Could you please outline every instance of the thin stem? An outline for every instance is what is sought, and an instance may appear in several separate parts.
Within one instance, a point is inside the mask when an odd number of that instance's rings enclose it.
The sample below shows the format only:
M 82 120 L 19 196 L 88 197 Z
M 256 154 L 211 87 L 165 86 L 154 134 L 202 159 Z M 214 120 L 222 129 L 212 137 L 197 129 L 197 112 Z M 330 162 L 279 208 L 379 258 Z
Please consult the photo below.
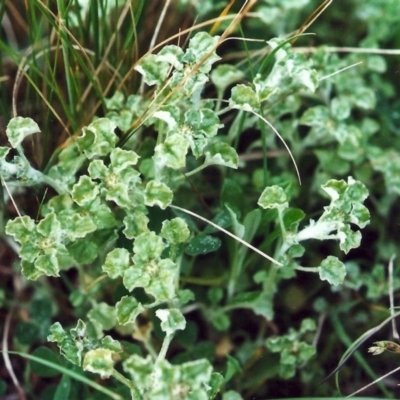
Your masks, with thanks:
M 307 272 L 317 273 L 319 272 L 319 268 L 317 267 L 307 267 L 297 266 L 293 268 L 296 270 Z
M 138 388 L 134 384 L 134 383 L 126 378 L 120 373 L 116 370 L 114 368 L 112 375 L 113 377 L 126 386 L 138 396 L 137 399 L 141 399 Z
M 155 362 L 155 364 L 157 364 L 164 360 L 170 344 L 172 340 L 174 335 L 172 334 L 170 335 L 166 335 L 163 342 L 162 346 Z

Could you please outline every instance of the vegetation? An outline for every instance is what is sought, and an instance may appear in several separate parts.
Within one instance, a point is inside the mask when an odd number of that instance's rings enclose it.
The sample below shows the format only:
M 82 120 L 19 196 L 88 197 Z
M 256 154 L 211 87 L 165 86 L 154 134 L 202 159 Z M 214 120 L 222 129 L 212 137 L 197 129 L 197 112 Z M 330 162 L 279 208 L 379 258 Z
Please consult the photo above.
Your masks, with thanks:
M 0 293 L 3 366 L 0 370 L 0 395 L 27 399 L 248 399 L 336 397 L 358 391 L 376 398 L 399 398 L 396 378 L 377 379 L 397 368 L 399 347 L 395 321 L 399 281 L 396 259 L 400 185 L 399 86 L 399 37 L 400 3 L 396 0 L 346 1 L 345 8 L 340 2 L 303 0 L 267 0 L 239 2 L 182 0 L 150 1 L 3 1 L 0 6 L 2 25 L 0 74 L 1 96 L 0 175 L 2 183 Z

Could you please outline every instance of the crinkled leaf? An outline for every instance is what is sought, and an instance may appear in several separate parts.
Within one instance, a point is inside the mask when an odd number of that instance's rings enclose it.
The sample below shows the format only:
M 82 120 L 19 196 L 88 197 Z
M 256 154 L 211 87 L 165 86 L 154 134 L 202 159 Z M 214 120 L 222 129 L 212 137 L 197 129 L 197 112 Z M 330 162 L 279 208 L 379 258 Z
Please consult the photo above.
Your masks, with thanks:
M 67 220 L 68 225 L 66 229 L 64 230 L 70 239 L 70 240 L 74 240 L 77 238 L 82 238 L 86 236 L 90 233 L 95 231 L 97 229 L 97 225 L 94 222 L 90 216 L 86 215 L 76 214 L 72 214 Z
M 101 339 L 101 342 L 102 348 L 108 349 L 115 353 L 121 353 L 123 352 L 121 344 L 119 341 L 113 339 L 111 336 L 108 335 Z
M 82 366 L 84 370 L 94 373 L 99 374 L 101 378 L 106 378 L 110 377 L 113 373 L 114 367 L 113 352 L 108 349 L 99 348 L 90 350 L 85 354 Z
M 143 77 L 144 82 L 148 85 L 151 86 L 155 85 L 159 86 L 163 84 L 168 75 L 169 69 L 170 71 L 170 66 L 168 62 L 164 61 L 157 56 L 153 54 L 149 54 L 141 60 L 139 65 L 135 66 L 135 70 L 139 72 Z
M 359 231 L 352 231 L 349 224 L 346 224 L 338 230 L 338 232 L 340 243 L 340 248 L 347 254 L 351 249 L 359 247 L 361 242 L 361 232 Z
M 11 119 L 8 124 L 6 129 L 6 133 L 10 143 L 14 149 L 21 144 L 25 137 L 41 131 L 37 123 L 30 118 L 26 118 L 18 116 Z
M 207 149 L 205 153 L 205 164 L 210 165 L 220 165 L 236 169 L 238 165 L 239 161 L 238 155 L 235 149 L 226 143 L 222 142 L 217 142 L 210 145 Z
M 44 275 L 49 276 L 58 277 L 59 275 L 60 266 L 58 260 L 57 255 L 55 250 L 51 250 L 46 254 L 39 255 L 36 259 L 34 263 L 35 268 Z
M 190 126 L 194 136 L 207 137 L 214 137 L 217 133 L 219 128 L 222 126 L 216 113 L 210 109 L 204 108 L 202 109 L 192 109 L 188 110 L 185 114 L 184 119 L 186 125 Z
M 108 253 L 105 261 L 102 267 L 102 269 L 112 280 L 120 276 L 123 276 L 124 272 L 129 268 L 130 264 L 130 255 L 128 250 L 120 248 L 116 248 Z
M 162 302 L 170 300 L 176 297 L 176 277 L 179 269 L 176 263 L 169 259 L 164 259 L 162 260 L 152 260 L 147 262 L 139 261 L 135 263 L 136 264 L 126 270 L 123 279 L 124 286 L 130 291 L 137 287 L 141 287 L 145 289 L 146 292 L 154 297 L 156 301 Z
M 149 222 L 149 218 L 143 212 L 139 211 L 135 211 L 134 213 L 130 213 L 124 218 L 123 223 L 125 227 L 123 231 L 124 235 L 129 239 L 133 239 L 142 233 L 150 231 L 147 226 Z
M 7 234 L 13 236 L 15 240 L 21 243 L 28 241 L 33 239 L 33 235 L 35 234 L 36 228 L 34 221 L 28 216 L 24 216 L 20 217 L 16 217 L 15 219 L 8 221 L 5 230 Z
M 183 66 L 182 62 L 184 54 L 183 50 L 179 47 L 174 45 L 168 45 L 163 47 L 157 55 L 157 59 L 160 61 L 164 61 L 171 65 L 175 68 L 179 70 L 180 70 L 184 67 Z
M 145 205 L 152 206 L 156 205 L 163 209 L 164 209 L 171 204 L 173 197 L 173 193 L 171 189 L 164 183 L 153 180 L 147 183 L 145 190 Z
M 242 84 L 239 84 L 232 89 L 231 96 L 229 102 L 230 107 L 235 108 L 242 109 L 246 111 L 257 111 L 259 108 L 259 100 L 257 95 L 254 90 L 250 87 Z
M 123 108 L 125 104 L 125 96 L 122 92 L 117 90 L 113 95 L 111 98 L 105 98 L 104 101 L 105 105 L 108 110 L 119 110 Z
M 85 154 L 88 159 L 94 159 L 94 158 L 107 156 L 114 148 L 118 140 L 118 138 L 114 131 L 116 127 L 116 124 L 108 118 L 99 118 L 91 123 L 90 125 L 82 129 L 83 135 L 78 138 L 76 142 L 79 149 Z
M 167 138 L 164 142 L 157 145 L 155 149 L 155 158 L 156 162 L 162 166 L 164 165 L 173 169 L 178 169 L 183 168 L 186 164 L 186 155 L 188 150 L 189 144 L 188 140 L 180 134 L 173 134 Z
M 134 297 L 130 296 L 125 296 L 120 299 L 116 304 L 116 309 L 117 317 L 119 324 L 124 325 L 135 322 L 138 315 L 142 313 L 145 309 L 141 303 L 137 301 Z
M 124 150 L 120 148 L 116 148 L 111 151 L 110 158 L 113 172 L 117 174 L 121 172 L 125 169 L 137 164 L 138 160 L 139 160 L 139 156 L 133 151 Z
M 328 256 L 325 260 L 323 260 L 319 268 L 319 275 L 321 280 L 326 280 L 332 285 L 336 286 L 343 283 L 344 279 L 346 275 L 346 268 L 344 264 L 336 257 L 332 256 Z
M 156 235 L 154 232 L 150 231 L 151 232 L 145 232 L 139 235 L 136 239 L 134 243 L 134 249 L 133 247 L 135 253 L 134 257 L 134 261 L 139 261 L 146 262 L 160 257 L 163 250 L 164 250 L 165 246 L 161 237 Z
M 170 220 L 163 221 L 161 231 L 161 236 L 171 243 L 174 244 L 182 243 L 188 240 L 190 233 L 189 229 L 185 221 L 181 218 L 178 217 Z
M 82 320 L 78 320 L 76 328 L 70 330 L 70 334 L 66 333 L 59 322 L 54 323 L 50 328 L 50 334 L 46 339 L 51 342 L 56 342 L 60 350 L 61 354 L 71 362 L 76 365 L 80 366 L 81 365 L 84 347 L 82 339 L 85 335 L 86 331 L 86 326 Z
M 190 39 L 188 49 L 183 57 L 183 61 L 190 64 L 194 63 L 197 64 L 202 64 L 199 67 L 199 71 L 204 73 L 208 73 L 211 69 L 212 64 L 221 58 L 215 53 L 215 48 L 217 47 L 219 36 L 212 36 L 205 32 L 198 32 Z
M 149 377 L 153 370 L 154 363 L 150 355 L 144 358 L 136 354 L 132 354 L 129 358 L 125 360 L 122 364 L 124 370 L 131 378 L 133 382 L 134 382 L 143 390 Z
M 186 321 L 184 317 L 180 311 L 175 308 L 170 309 L 158 309 L 155 313 L 157 317 L 161 320 L 161 325 L 160 323 L 161 328 L 168 336 L 174 334 L 178 330 L 184 330 L 186 325 Z
M 266 209 L 270 209 L 274 208 L 282 210 L 288 207 L 287 197 L 283 189 L 276 185 L 265 188 L 260 197 L 257 204 L 261 206 L 262 208 Z
M 81 206 L 85 206 L 89 204 L 97 197 L 99 193 L 99 189 L 97 184 L 91 180 L 88 176 L 85 175 L 80 177 L 79 181 L 74 185 L 72 190 L 71 195 L 73 199 L 77 204 Z

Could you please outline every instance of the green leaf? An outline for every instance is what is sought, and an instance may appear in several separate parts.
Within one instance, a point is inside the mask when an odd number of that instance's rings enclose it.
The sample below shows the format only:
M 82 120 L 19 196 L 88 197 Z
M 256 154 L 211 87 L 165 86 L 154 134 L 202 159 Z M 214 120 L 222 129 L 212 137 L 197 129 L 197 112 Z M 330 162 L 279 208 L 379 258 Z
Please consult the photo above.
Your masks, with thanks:
M 244 308 L 253 310 L 257 315 L 263 316 L 269 320 L 273 320 L 273 297 L 274 293 L 269 293 L 265 291 L 255 291 L 253 292 L 247 292 L 241 293 L 236 296 L 230 301 L 229 306 L 233 308 Z
M 6 129 L 6 133 L 10 143 L 14 149 L 21 144 L 24 138 L 35 133 L 41 132 L 39 127 L 37 123 L 30 118 L 14 117 L 9 122 Z
M 54 395 L 54 400 L 68 400 L 70 399 L 71 385 L 71 378 L 67 375 L 63 375 L 57 387 L 56 391 Z
M 125 104 L 125 96 L 122 92 L 117 90 L 112 96 L 111 98 L 105 98 L 104 101 L 105 105 L 108 110 L 119 110 L 123 108 Z
M 286 209 L 283 217 L 283 221 L 285 226 L 287 230 L 289 230 L 293 232 L 297 232 L 299 224 L 305 217 L 305 214 L 303 210 L 296 208 L 290 208 Z
M 71 193 L 72 199 L 79 205 L 84 207 L 92 202 L 98 196 L 99 192 L 99 188 L 97 184 L 91 180 L 88 176 L 85 175 L 80 177 L 79 181 L 73 186 Z
M 156 86 L 161 86 L 164 82 L 168 75 L 170 69 L 170 65 L 165 61 L 153 54 L 149 54 L 141 60 L 139 64 L 133 68 L 137 71 L 143 76 L 143 81 L 149 86 L 158 85 Z
M 169 64 L 175 68 L 179 70 L 180 70 L 184 67 L 183 66 L 182 62 L 184 54 L 183 50 L 179 47 L 174 45 L 168 45 L 163 47 L 157 55 L 158 60 L 167 62 Z
M 333 98 L 330 105 L 331 107 L 331 112 L 333 117 L 337 120 L 343 120 L 347 119 L 350 115 L 351 111 L 351 103 L 348 97 L 344 96 L 340 96 Z
M 138 388 L 144 389 L 148 378 L 153 371 L 153 365 L 154 367 L 153 361 L 150 355 L 144 358 L 136 354 L 133 354 L 127 359 L 122 363 L 123 368 L 126 373 L 130 375 L 132 381 L 136 383 L 140 387 Z
M 190 127 L 193 132 L 194 137 L 206 138 L 210 138 L 216 136 L 219 128 L 222 126 L 217 115 L 213 110 L 205 108 L 200 109 L 191 109 L 185 112 L 184 121 L 186 125 Z
M 24 345 L 31 345 L 40 338 L 40 331 L 39 327 L 35 324 L 31 322 L 19 322 L 15 327 L 15 331 L 14 333 L 15 337 L 18 341 L 20 343 Z
M 295 375 L 296 367 L 306 362 L 315 355 L 316 351 L 315 346 L 309 344 L 301 340 L 306 328 L 311 328 L 311 324 L 307 322 L 307 326 L 302 326 L 299 332 L 290 327 L 288 334 L 276 337 L 271 337 L 267 339 L 266 344 L 267 347 L 271 352 L 280 354 L 280 358 L 279 375 L 284 379 L 289 379 Z M 315 331 L 315 323 L 313 331 Z
M 123 351 L 122 346 L 120 342 L 111 338 L 112 337 L 107 335 L 101 339 L 101 344 L 102 348 L 108 349 L 115 353 L 122 353 Z
M 145 190 L 145 205 L 152 206 L 156 205 L 163 209 L 164 209 L 170 205 L 172 201 L 173 197 L 173 192 L 166 184 L 152 180 L 147 183 Z
M 344 279 L 346 275 L 346 268 L 344 264 L 336 257 L 332 256 L 328 256 L 325 260 L 323 260 L 319 268 L 319 275 L 321 280 L 326 280 L 332 285 L 336 286 L 343 283 Z
M 387 150 L 379 149 L 371 149 L 368 156 L 371 161 L 373 169 L 382 173 L 385 181 L 386 189 L 388 193 L 400 194 L 400 152 L 392 148 Z
M 67 227 L 68 228 L 64 230 L 71 241 L 75 240 L 77 238 L 82 238 L 86 236 L 90 233 L 95 231 L 98 228 L 90 216 L 86 215 L 77 214 L 73 214 L 70 218 L 67 218 L 66 222 L 68 223 Z
M 21 217 L 17 217 L 13 220 L 8 221 L 5 229 L 7 234 L 13 236 L 18 242 L 23 243 L 33 239 L 33 235 L 35 234 L 36 228 L 34 221 L 28 216 L 23 216 Z
M 161 260 L 157 259 L 144 261 L 139 259 L 135 260 L 136 254 L 134 257 L 135 265 L 127 270 L 124 275 L 123 280 L 124 286 L 130 291 L 137 287 L 141 287 L 145 289 L 146 292 L 154 297 L 155 301 L 162 302 L 176 298 L 176 281 L 179 270 L 178 265 L 169 259 L 165 259 Z
M 48 365 L 31 360 L 30 365 L 32 372 L 41 377 L 51 377 L 59 375 L 61 371 L 59 371 L 53 367 L 48 366 Z M 56 365 L 60 365 L 59 357 L 55 355 L 53 351 L 46 347 L 42 346 L 35 349 L 32 353 L 32 355 L 40 359 L 45 360 Z
M 195 255 L 206 254 L 218 250 L 221 245 L 221 242 L 219 238 L 209 235 L 203 234 L 199 234 L 189 242 L 185 249 L 186 253 L 191 256 L 197 256 Z
M 309 108 L 306 110 L 300 119 L 300 123 L 304 125 L 311 126 L 319 127 L 324 126 L 330 118 L 330 113 L 329 109 L 325 106 L 317 106 Z
M 222 142 L 216 142 L 207 148 L 205 152 L 205 160 L 204 164 L 209 165 L 219 165 L 224 166 L 235 169 L 238 167 L 239 159 L 238 155 L 235 149 L 230 146 L 226 143 Z
M 214 399 L 220 390 L 224 382 L 224 378 L 220 373 L 214 372 L 211 374 L 211 378 L 209 383 L 209 387 L 207 393 L 209 399 Z
M 137 301 L 134 297 L 130 296 L 123 296 L 120 301 L 116 303 L 116 310 L 118 322 L 122 325 L 125 325 L 129 323 L 135 323 L 137 316 L 142 313 L 145 309 L 141 303 Z
M 57 322 L 50 327 L 51 334 L 46 339 L 51 342 L 57 342 L 57 344 L 60 349 L 61 354 L 71 362 L 76 365 L 80 366 L 82 361 L 83 348 L 83 344 L 81 338 L 85 336 L 86 330 L 86 326 L 83 321 L 79 320 L 75 329 L 71 329 L 71 334 L 67 334 L 64 330 L 59 322 Z
M 235 374 L 239 374 L 242 373 L 242 369 L 238 360 L 228 354 L 226 357 L 227 357 L 227 361 L 226 368 L 224 383 L 227 383 Z
M 339 228 L 338 232 L 340 243 L 340 249 L 346 253 L 347 254 L 351 249 L 359 247 L 361 242 L 361 232 L 359 231 L 355 231 L 355 232 L 351 230 L 350 225 L 347 224 L 340 228 Z
M 198 32 L 190 39 L 188 48 L 182 60 L 190 64 L 194 63 L 199 65 L 199 71 L 203 73 L 208 73 L 211 69 L 212 64 L 221 59 L 214 51 L 218 44 L 219 36 L 212 36 L 206 32 Z
M 82 129 L 83 135 L 78 138 L 76 142 L 79 149 L 85 154 L 88 159 L 92 159 L 107 156 L 114 148 L 118 140 L 117 136 L 114 132 L 116 125 L 114 122 L 106 118 L 99 118 L 91 123 L 90 125 Z
M 287 197 L 283 189 L 276 185 L 265 188 L 260 197 L 257 204 L 261 206 L 262 208 L 267 209 L 273 209 L 273 208 L 277 209 L 282 210 L 288 207 Z
M 123 221 L 125 228 L 123 232 L 127 239 L 134 239 L 142 233 L 148 232 L 150 228 L 146 227 L 149 222 L 149 218 L 143 212 L 139 211 L 135 211 L 134 213 L 131 213 L 126 216 Z
M 299 332 L 300 333 L 312 332 L 317 330 L 317 327 L 315 321 L 310 318 L 304 318 L 306 319 L 302 320 L 301 325 Z
M 122 172 L 126 169 L 132 166 L 136 165 L 140 157 L 133 151 L 124 150 L 120 148 L 116 148 L 111 151 L 110 158 L 113 172 L 117 174 Z
M 189 229 L 185 221 L 181 218 L 178 217 L 170 220 L 163 221 L 161 231 L 161 236 L 169 242 L 173 244 L 183 243 L 187 241 L 190 235 Z
M 110 154 L 111 164 L 108 169 L 102 160 L 94 160 L 89 164 L 88 171 L 92 179 L 101 179 L 100 190 L 108 201 L 113 201 L 122 208 L 131 209 L 138 205 L 143 203 L 142 189 L 138 187 L 141 182 L 140 173 L 131 167 L 137 160 L 137 155 L 133 152 L 118 151 L 116 149 Z
M 226 332 L 229 328 L 231 324 L 231 321 L 229 317 L 225 312 L 221 310 L 216 310 L 218 311 L 213 312 L 210 319 L 212 324 L 216 330 L 223 332 Z
M 136 239 L 134 243 L 134 250 L 135 254 L 134 256 L 134 260 L 137 261 L 147 262 L 154 259 L 158 259 L 161 255 L 162 251 L 164 250 L 165 246 L 161 237 L 156 235 L 153 231 L 149 232 L 145 232 L 139 235 Z
M 171 135 L 162 143 L 157 145 L 155 149 L 155 154 L 154 159 L 161 169 L 164 165 L 173 169 L 178 169 L 183 168 L 186 164 L 186 156 L 189 146 L 189 142 L 185 137 L 180 134 L 176 133 Z
M 352 91 L 353 99 L 357 107 L 367 110 L 373 110 L 376 106 L 376 97 L 375 92 L 372 88 L 368 87 L 361 87 L 355 86 Z
M 177 330 L 184 330 L 186 326 L 186 320 L 182 314 L 179 310 L 175 308 L 169 309 L 160 309 L 156 310 L 155 314 L 161 321 L 161 329 L 165 332 L 167 336 L 173 335 Z
M 251 87 L 241 84 L 239 84 L 232 89 L 231 96 L 229 100 L 229 106 L 233 108 L 242 109 L 246 111 L 257 111 L 259 108 L 259 100 L 257 95 Z
M 107 349 L 99 348 L 97 349 L 89 350 L 85 355 L 82 366 L 85 371 L 89 371 L 98 374 L 103 378 L 108 378 L 113 374 L 114 368 L 113 352 Z
M 67 248 L 69 254 L 78 264 L 83 265 L 92 263 L 99 255 L 99 248 L 94 241 L 89 241 L 85 240 L 78 240 L 68 245 Z
M 61 229 L 61 225 L 55 213 L 50 213 L 45 216 L 45 218 L 40 221 L 37 225 L 37 232 L 41 234 L 42 236 L 52 238 L 58 236 L 59 233 Z M 41 248 L 46 248 L 51 247 L 51 243 L 43 243 L 43 247 Z

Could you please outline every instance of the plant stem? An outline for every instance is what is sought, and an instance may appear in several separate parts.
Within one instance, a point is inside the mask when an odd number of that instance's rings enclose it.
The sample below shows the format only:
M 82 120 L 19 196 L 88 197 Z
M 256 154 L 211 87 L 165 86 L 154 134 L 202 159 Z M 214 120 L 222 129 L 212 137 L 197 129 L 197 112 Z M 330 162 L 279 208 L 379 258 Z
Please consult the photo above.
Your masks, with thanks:
M 172 334 L 170 335 L 166 335 L 163 342 L 162 346 L 155 363 L 157 364 L 164 360 L 170 344 L 172 340 L 173 336 Z
M 137 387 L 133 384 L 134 383 L 123 376 L 123 375 L 116 370 L 114 368 L 112 376 L 120 382 L 126 386 L 133 392 L 133 396 L 136 396 L 131 398 L 133 398 L 138 400 L 142 398 Z

